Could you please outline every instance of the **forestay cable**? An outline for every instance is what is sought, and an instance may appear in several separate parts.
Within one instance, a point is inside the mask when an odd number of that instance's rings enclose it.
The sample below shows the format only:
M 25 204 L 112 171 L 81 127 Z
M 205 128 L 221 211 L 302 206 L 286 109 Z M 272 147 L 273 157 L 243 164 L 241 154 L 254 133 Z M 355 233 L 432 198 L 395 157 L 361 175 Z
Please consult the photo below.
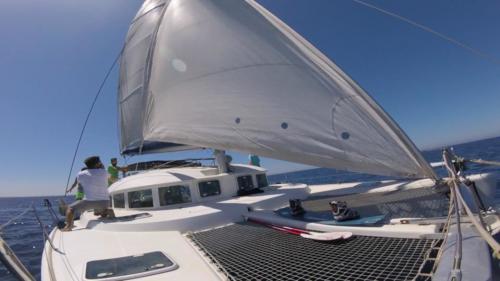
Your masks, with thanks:
M 108 70 L 93 100 L 87 115 L 80 133 L 74 153 L 68 174 L 67 181 L 65 189 L 65 193 L 64 196 L 66 196 L 68 192 L 68 188 L 71 178 L 71 176 L 75 161 L 79 148 L 82 138 L 86 128 L 87 124 L 98 98 L 102 92 L 102 90 L 104 86 L 112 71 L 116 65 L 123 52 L 124 48 L 123 47 L 113 62 L 111 66 Z

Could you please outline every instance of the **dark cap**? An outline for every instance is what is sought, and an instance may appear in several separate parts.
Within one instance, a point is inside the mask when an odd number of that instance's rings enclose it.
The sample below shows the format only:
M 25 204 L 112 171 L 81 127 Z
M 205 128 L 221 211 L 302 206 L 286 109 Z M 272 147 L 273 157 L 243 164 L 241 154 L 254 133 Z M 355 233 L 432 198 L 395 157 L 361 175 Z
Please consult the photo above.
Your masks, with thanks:
M 84 162 L 87 167 L 87 168 L 91 169 L 96 167 L 98 163 L 100 163 L 101 162 L 99 157 L 97 156 L 92 156 L 85 159 Z

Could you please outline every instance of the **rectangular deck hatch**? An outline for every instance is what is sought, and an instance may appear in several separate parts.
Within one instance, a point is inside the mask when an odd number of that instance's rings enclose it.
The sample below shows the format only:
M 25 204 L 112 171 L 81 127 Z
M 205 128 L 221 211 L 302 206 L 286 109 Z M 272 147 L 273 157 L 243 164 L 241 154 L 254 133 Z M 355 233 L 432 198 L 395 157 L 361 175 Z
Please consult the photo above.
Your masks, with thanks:
M 158 251 L 137 255 L 129 256 L 107 259 L 91 261 L 86 263 L 85 278 L 88 280 L 123 280 L 161 273 L 177 269 L 178 265 L 163 253 Z

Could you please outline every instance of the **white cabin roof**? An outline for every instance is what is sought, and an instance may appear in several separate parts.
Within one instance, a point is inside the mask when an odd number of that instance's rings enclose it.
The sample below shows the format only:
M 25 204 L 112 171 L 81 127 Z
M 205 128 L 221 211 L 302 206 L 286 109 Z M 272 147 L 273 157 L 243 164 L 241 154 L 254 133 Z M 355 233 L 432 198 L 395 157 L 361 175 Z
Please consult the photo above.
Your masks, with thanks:
M 219 174 L 217 167 L 204 167 L 186 167 L 161 169 L 153 170 L 125 177 L 113 184 L 108 189 L 110 193 L 114 193 L 118 191 L 125 191 L 139 187 L 153 186 L 163 184 L 187 182 L 194 180 L 213 178 L 219 176 L 228 175 L 225 173 Z M 257 166 L 238 164 L 231 164 L 230 166 L 232 170 L 231 174 L 237 174 L 266 172 L 266 169 Z

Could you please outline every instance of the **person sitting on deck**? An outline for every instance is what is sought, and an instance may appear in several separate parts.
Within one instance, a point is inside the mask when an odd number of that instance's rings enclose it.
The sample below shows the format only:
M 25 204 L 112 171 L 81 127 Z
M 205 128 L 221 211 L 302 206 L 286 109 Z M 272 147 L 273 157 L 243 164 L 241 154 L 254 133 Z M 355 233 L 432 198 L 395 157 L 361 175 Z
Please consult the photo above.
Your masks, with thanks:
M 93 156 L 88 158 L 84 162 L 87 168 L 87 169 L 79 172 L 77 176 L 77 181 L 83 187 L 84 196 L 83 200 L 76 201 L 68 206 L 66 213 L 66 225 L 63 231 L 70 231 L 73 227 L 74 216 L 75 212 L 83 213 L 84 211 L 92 209 L 99 211 L 102 218 L 107 216 L 113 218 L 114 214 L 113 210 L 109 210 L 109 194 L 107 190 L 107 173 L 103 165 L 98 156 Z
M 111 158 L 111 165 L 108 166 L 107 171 L 109 175 L 108 178 L 108 187 L 119 179 L 119 171 L 122 171 L 124 174 L 127 170 L 127 167 L 123 167 L 117 166 L 117 158 Z

